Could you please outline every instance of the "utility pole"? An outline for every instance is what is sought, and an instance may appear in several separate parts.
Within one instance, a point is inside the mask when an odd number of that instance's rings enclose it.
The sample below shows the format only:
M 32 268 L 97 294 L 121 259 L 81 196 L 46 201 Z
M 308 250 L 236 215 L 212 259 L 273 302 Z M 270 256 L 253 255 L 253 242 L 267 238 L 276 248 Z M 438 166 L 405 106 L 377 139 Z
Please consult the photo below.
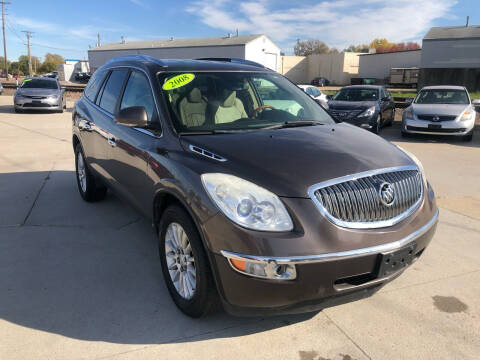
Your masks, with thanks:
M 21 31 L 25 33 L 26 33 L 27 41 L 28 56 L 29 60 L 29 76 L 32 76 L 32 66 L 31 55 L 30 42 L 30 38 L 33 33 L 34 32 L 28 31 Z
M 1 0 L 3 1 L 0 1 L 2 8 L 2 23 L 4 52 L 4 64 L 5 76 L 7 80 L 8 78 L 8 65 L 7 58 L 6 41 L 5 22 L 5 5 L 10 4 L 10 2 L 8 2 Z
M 101 45 L 101 40 L 100 33 L 97 33 L 97 47 L 100 47 Z

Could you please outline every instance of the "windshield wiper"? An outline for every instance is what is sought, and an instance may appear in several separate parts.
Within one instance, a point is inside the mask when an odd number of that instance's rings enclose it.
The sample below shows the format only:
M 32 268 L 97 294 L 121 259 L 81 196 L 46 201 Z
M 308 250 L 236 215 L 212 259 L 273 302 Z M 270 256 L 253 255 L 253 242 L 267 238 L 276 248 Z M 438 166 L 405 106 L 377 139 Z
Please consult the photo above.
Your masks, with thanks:
M 295 121 L 291 122 L 287 121 L 286 122 L 279 124 L 270 126 L 263 128 L 268 130 L 273 129 L 292 128 L 297 127 L 310 126 L 323 125 L 325 124 L 318 121 Z
M 245 130 L 200 130 L 198 131 L 184 131 L 178 132 L 179 137 L 180 136 L 187 136 L 192 135 L 190 136 L 199 135 L 203 135 L 222 134 L 229 134 L 242 132 Z

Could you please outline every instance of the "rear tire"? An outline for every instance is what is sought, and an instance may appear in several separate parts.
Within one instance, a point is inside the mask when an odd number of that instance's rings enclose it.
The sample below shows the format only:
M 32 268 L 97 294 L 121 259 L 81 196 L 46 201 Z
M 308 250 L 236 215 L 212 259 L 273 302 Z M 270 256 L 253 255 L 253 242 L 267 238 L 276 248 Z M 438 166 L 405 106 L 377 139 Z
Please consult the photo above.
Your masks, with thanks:
M 215 310 L 219 306 L 218 297 L 210 268 L 209 262 L 196 226 L 187 212 L 178 205 L 171 205 L 163 213 L 159 226 L 158 239 L 160 260 L 163 274 L 169 292 L 175 304 L 182 312 L 191 317 L 196 318 L 204 316 Z
M 106 195 L 107 189 L 105 186 L 98 185 L 96 180 L 93 175 L 89 169 L 84 156 L 83 151 L 80 144 L 78 144 L 75 149 L 75 164 L 77 185 L 81 196 L 85 201 L 90 202 L 94 202 L 99 201 L 104 199 Z

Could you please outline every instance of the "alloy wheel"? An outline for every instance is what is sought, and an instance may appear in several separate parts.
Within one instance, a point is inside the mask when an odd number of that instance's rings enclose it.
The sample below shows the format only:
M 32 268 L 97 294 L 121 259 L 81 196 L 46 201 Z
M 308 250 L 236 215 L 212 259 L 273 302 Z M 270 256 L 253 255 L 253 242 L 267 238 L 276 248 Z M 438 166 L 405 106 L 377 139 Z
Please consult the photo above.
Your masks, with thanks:
M 166 261 L 171 280 L 178 294 L 183 298 L 187 300 L 191 299 L 194 295 L 196 287 L 196 274 L 195 261 L 190 242 L 186 233 L 182 226 L 178 223 L 172 222 L 168 226 L 165 236 L 165 253 Z
M 77 156 L 77 175 L 81 189 L 84 193 L 85 193 L 87 189 L 87 185 L 86 172 L 84 159 L 82 154 L 79 150 Z

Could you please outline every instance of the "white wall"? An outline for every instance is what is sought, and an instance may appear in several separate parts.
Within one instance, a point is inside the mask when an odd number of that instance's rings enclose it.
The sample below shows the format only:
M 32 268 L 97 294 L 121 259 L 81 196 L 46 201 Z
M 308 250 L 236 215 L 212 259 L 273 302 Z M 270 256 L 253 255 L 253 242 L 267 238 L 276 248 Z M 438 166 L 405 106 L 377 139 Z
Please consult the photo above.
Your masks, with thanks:
M 170 48 L 135 49 L 129 50 L 118 50 L 90 51 L 88 52 L 90 68 L 94 71 L 112 58 L 123 55 L 136 54 L 140 54 L 152 56 L 157 58 L 172 59 L 192 59 L 206 57 L 226 57 L 245 58 L 245 45 L 237 45 L 235 46 L 222 46 L 200 47 Z
M 420 67 L 422 50 L 417 50 L 415 51 L 410 51 L 386 53 L 371 54 L 359 55 L 359 72 L 358 76 L 362 78 L 367 78 L 384 79 L 389 77 L 391 67 L 393 68 Z
M 245 49 L 245 59 L 257 62 L 273 70 L 277 71 L 281 71 L 281 65 L 280 48 L 266 36 L 262 36 L 246 44 Z
M 307 57 L 303 56 L 281 56 L 281 68 L 279 72 L 290 80 L 296 84 L 307 84 L 311 82 L 308 78 L 308 62 Z

